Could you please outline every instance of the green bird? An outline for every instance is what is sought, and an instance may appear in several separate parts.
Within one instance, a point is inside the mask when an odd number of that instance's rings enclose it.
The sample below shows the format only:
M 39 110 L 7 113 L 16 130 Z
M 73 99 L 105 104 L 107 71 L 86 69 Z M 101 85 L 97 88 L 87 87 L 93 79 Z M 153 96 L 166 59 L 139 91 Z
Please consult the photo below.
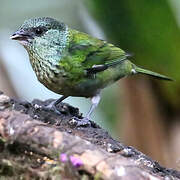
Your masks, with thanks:
M 25 21 L 21 26 L 11 37 L 11 39 L 19 41 L 25 48 L 29 54 L 30 62 L 36 74 L 37 78 L 42 84 L 55 93 L 63 95 L 60 99 L 50 104 L 46 109 L 54 109 L 57 113 L 56 106 L 58 104 L 66 98 L 72 96 L 91 98 L 92 104 L 90 109 L 85 118 L 78 121 L 78 126 L 90 124 L 90 117 L 95 108 L 98 104 L 100 100 L 100 93 L 102 89 L 109 85 L 126 76 L 140 73 L 166 80 L 172 80 L 169 77 L 138 67 L 130 61 L 128 59 L 129 56 L 121 49 L 105 41 L 93 37 L 85 33 L 69 28 L 67 25 L 52 18 L 46 17 L 37 18 L 33 18 Z

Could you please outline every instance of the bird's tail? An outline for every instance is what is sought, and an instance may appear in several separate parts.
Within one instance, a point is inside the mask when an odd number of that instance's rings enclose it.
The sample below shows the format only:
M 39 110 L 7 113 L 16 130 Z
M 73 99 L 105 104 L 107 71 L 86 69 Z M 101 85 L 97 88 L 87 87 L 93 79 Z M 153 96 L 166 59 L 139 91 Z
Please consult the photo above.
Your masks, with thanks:
M 158 74 L 160 73 L 153 72 L 149 70 L 144 69 L 136 66 L 134 66 L 134 69 L 136 73 L 139 73 L 148 75 L 159 79 L 173 81 L 173 79 L 171 79 L 171 78 L 164 75 Z

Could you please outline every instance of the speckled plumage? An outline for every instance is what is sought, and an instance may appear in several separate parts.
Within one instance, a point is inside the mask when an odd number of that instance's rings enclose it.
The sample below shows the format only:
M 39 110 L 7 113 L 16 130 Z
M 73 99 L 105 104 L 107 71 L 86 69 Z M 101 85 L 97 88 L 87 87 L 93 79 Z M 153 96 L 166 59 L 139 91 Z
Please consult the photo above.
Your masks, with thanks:
M 59 22 L 54 19 L 46 17 L 42 18 L 33 18 L 26 21 L 23 24 L 11 37 L 12 39 L 17 40 L 24 46 L 29 54 L 31 64 L 39 81 L 49 89 L 63 96 L 54 103 L 49 105 L 46 109 L 52 109 L 56 112 L 59 113 L 56 109 L 57 104 L 69 96 L 74 96 L 91 97 L 92 105 L 86 117 L 78 123 L 78 126 L 91 124 L 89 123 L 90 116 L 100 100 L 100 90 L 113 83 L 123 77 L 126 76 L 139 73 L 145 74 L 167 80 L 171 80 L 170 78 L 151 71 L 140 68 L 128 60 L 125 52 L 119 48 L 105 41 L 93 37 L 89 35 L 72 29 L 63 23 Z
M 97 95 L 103 88 L 125 76 L 138 73 L 141 73 L 157 77 L 162 79 L 171 80 L 167 77 L 138 67 L 129 61 L 125 52 L 119 48 L 102 40 L 100 40 L 89 35 L 72 29 L 66 25 L 51 18 L 33 18 L 24 22 L 22 26 L 18 30 L 12 37 L 12 39 L 18 40 L 26 49 L 29 54 L 31 64 L 39 81 L 49 89 L 59 94 L 67 96 L 75 96 L 92 97 Z

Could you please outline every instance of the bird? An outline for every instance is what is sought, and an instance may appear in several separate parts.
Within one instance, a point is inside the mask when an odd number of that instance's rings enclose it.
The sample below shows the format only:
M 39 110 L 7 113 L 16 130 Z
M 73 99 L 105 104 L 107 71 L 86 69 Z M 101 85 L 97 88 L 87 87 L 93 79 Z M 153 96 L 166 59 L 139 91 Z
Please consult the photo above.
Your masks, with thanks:
M 38 80 L 46 87 L 50 90 L 58 94 L 62 95 L 61 97 L 47 106 L 48 111 L 52 109 L 58 113 L 57 105 L 69 96 L 90 98 L 92 103 L 90 109 L 84 118 L 78 120 L 77 126 L 84 126 L 90 124 L 91 115 L 100 102 L 100 97 L 101 90 L 126 76 L 137 74 L 144 74 L 165 80 L 172 80 L 170 77 L 139 67 L 130 61 L 129 55 L 122 49 L 104 40 L 93 37 L 90 35 L 71 28 L 68 25 L 53 18 L 47 17 L 38 17 L 25 20 L 23 24 L 19 27 L 17 31 L 9 37 L 13 40 L 17 40 L 20 44 L 22 44 L 27 51 L 29 55 L 30 62 Z

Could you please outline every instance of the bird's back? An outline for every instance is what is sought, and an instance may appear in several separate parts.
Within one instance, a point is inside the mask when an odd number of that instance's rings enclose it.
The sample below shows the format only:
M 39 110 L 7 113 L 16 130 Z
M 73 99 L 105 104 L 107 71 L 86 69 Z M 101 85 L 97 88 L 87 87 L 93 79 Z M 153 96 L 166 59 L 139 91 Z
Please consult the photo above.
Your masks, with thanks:
M 67 89 L 71 89 L 71 97 L 74 91 L 74 95 L 81 96 L 91 96 L 95 94 L 95 93 L 109 84 L 112 83 L 125 75 L 125 72 L 127 75 L 127 71 L 125 68 L 123 72 L 122 66 L 124 68 L 127 63 L 124 63 L 127 57 L 124 51 L 117 47 L 102 40 L 93 37 L 85 33 L 80 32 L 69 28 L 69 40 L 67 44 L 67 47 L 63 53 L 62 58 L 59 63 L 59 68 L 62 69 L 65 73 L 66 78 L 65 85 Z M 98 72 L 94 72 L 94 67 L 107 66 L 111 64 L 116 66 L 109 67 L 106 69 L 99 70 L 97 67 Z M 91 74 L 91 68 L 93 71 Z M 91 91 L 88 93 L 87 91 Z

